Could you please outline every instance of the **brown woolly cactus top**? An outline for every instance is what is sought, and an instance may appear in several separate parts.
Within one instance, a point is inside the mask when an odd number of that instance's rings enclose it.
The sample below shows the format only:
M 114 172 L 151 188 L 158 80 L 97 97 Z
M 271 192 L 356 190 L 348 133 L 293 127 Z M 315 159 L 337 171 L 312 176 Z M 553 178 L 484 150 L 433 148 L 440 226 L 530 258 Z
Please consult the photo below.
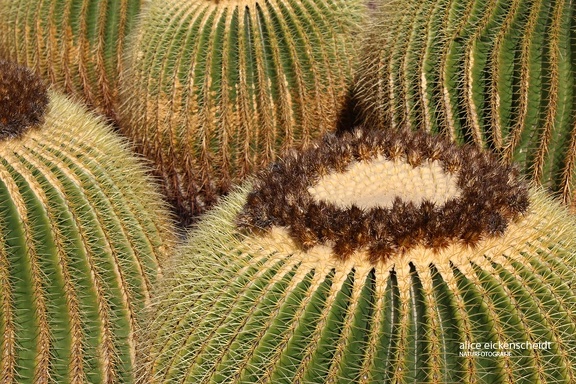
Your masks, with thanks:
M 334 255 L 344 260 L 357 251 L 365 251 L 371 263 L 388 260 L 392 255 L 403 254 L 417 246 L 439 250 L 455 243 L 472 246 L 483 238 L 502 235 L 510 222 L 529 207 L 528 186 L 520 179 L 515 168 L 501 163 L 496 157 L 471 146 L 459 147 L 440 137 L 420 132 L 369 130 L 360 128 L 350 133 L 326 136 L 324 140 L 306 152 L 292 153 L 259 174 L 237 222 L 241 229 L 258 232 L 265 231 L 275 227 L 285 228 L 295 243 L 304 250 L 319 245 L 330 246 Z
M 39 77 L 27 68 L 11 62 L 0 60 L 0 140 L 12 137 L 18 137 L 29 128 L 41 124 L 43 121 L 45 112 L 48 105 L 48 94 L 47 89 Z

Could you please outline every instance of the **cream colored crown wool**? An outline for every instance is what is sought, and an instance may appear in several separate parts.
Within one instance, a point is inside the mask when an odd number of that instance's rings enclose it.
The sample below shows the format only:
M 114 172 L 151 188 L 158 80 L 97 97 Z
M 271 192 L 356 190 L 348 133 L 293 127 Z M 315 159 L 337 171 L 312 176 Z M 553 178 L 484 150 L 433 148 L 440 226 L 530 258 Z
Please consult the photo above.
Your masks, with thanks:
M 125 38 L 132 28 L 140 11 L 142 0 L 82 0 L 78 1 L 66 0 L 0 0 L 0 55 L 34 69 L 46 81 L 84 101 L 112 120 L 116 119 L 115 105 L 118 92 L 118 76 L 122 65 L 121 58 L 126 45 Z
M 0 61 L 0 380 L 3 384 L 50 383 L 129 383 L 135 380 L 134 361 L 138 339 L 134 332 L 142 325 L 140 312 L 151 299 L 151 290 L 175 241 L 175 236 L 167 208 L 145 168 L 127 149 L 127 145 L 116 136 L 108 125 L 80 105 L 53 90 L 46 90 L 30 70 Z
M 460 148 L 431 135 L 358 130 L 340 137 L 330 136 L 308 151 L 291 153 L 236 190 L 200 220 L 168 268 L 148 327 L 142 335 L 147 342 L 139 356 L 139 383 L 510 383 L 573 383 L 576 379 L 576 297 L 573 285 L 576 269 L 576 220 L 564 208 L 540 190 L 531 188 L 520 179 L 516 170 L 471 147 Z
M 186 221 L 210 206 L 235 183 L 251 172 L 270 162 L 283 150 L 290 147 L 303 147 L 326 130 L 335 129 L 339 111 L 345 97 L 356 59 L 355 40 L 364 6 L 357 0 L 238 1 L 180 0 L 153 0 L 146 8 L 138 25 L 131 38 L 121 83 L 121 128 L 136 144 L 137 149 L 156 164 L 157 173 L 163 181 L 166 192 Z
M 508 1 L 394 0 L 383 2 L 367 32 L 357 76 L 356 96 L 361 114 L 371 125 L 390 126 L 407 125 L 411 128 L 442 134 L 460 143 L 467 142 L 495 152 L 508 161 L 516 162 L 526 177 L 562 196 L 564 202 L 576 208 L 574 185 L 576 178 L 576 109 L 574 41 L 576 37 L 574 21 L 576 8 L 572 1 L 512 0 Z

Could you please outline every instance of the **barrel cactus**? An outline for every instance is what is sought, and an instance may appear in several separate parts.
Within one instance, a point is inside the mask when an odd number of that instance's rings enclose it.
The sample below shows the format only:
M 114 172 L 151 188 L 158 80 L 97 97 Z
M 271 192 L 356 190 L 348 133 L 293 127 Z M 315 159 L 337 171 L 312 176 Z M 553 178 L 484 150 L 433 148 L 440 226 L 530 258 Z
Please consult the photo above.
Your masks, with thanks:
M 459 142 L 473 142 L 481 147 L 498 152 L 504 159 L 517 161 L 524 175 L 562 196 L 564 201 L 576 208 L 576 199 L 572 191 L 576 176 L 576 92 L 574 76 L 576 69 L 574 50 L 576 9 L 571 1 L 516 0 L 512 1 L 431 1 L 409 0 L 386 2 L 367 33 L 366 46 L 358 76 L 357 93 L 362 115 L 373 124 L 399 125 L 406 124 L 415 129 L 442 133 Z
M 131 37 L 121 82 L 120 126 L 123 132 L 134 141 L 136 148 L 156 164 L 157 173 L 164 182 L 166 193 L 178 209 L 185 221 L 208 208 L 239 179 L 274 159 L 279 152 L 288 147 L 303 147 L 323 131 L 336 124 L 339 109 L 346 95 L 356 55 L 352 39 L 365 8 L 360 0 L 238 1 L 178 0 L 152 0 L 145 9 L 138 25 Z
M 105 123 L 79 105 L 53 90 L 46 90 L 39 79 L 27 69 L 2 61 L 0 65 L 0 382 L 5 383 L 117 383 L 134 382 L 134 363 L 137 340 L 135 332 L 141 324 L 140 313 L 151 297 L 151 288 L 158 277 L 160 264 L 164 262 L 174 240 L 168 212 L 142 164 L 136 160 Z
M 30 67 L 41 75 L 43 79 L 56 85 L 59 89 L 77 96 L 113 120 L 117 119 L 114 108 L 118 91 L 118 77 L 122 64 L 121 57 L 124 50 L 126 36 L 132 28 L 139 12 L 142 0 L 83 0 L 79 1 L 63 0 L 44 1 L 40 0 L 0 0 L 0 55 Z
M 473 147 L 459 147 L 436 134 L 361 129 L 339 135 L 330 135 L 309 150 L 288 155 L 230 194 L 200 220 L 167 268 L 158 301 L 143 337 L 147 342 L 137 360 L 137 381 L 144 383 L 524 383 L 573 383 L 576 379 L 576 305 L 575 282 L 576 221 L 565 208 L 542 191 L 524 182 L 516 169 Z

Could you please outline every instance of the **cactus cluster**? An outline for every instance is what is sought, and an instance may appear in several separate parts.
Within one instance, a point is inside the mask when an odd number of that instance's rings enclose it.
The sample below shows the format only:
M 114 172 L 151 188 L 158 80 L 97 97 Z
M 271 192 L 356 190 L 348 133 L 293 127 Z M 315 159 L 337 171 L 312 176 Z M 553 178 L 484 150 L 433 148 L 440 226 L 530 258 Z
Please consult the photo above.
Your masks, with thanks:
M 524 174 L 539 184 L 563 196 L 565 202 L 575 204 L 573 190 L 576 173 L 576 94 L 574 86 L 576 65 L 574 28 L 576 9 L 571 1 L 556 0 L 552 1 L 529 0 L 491 1 L 408 0 L 386 2 L 375 17 L 375 21 L 366 34 L 366 44 L 359 72 L 356 92 L 362 116 L 373 124 L 392 126 L 406 124 L 412 128 L 445 134 L 457 142 L 473 142 L 483 148 L 497 152 L 506 160 L 518 163 Z
M 160 265 L 167 257 L 175 238 L 169 215 L 144 167 L 105 123 L 80 105 L 51 89 L 42 88 L 42 82 L 29 70 L 0 61 L 0 382 L 5 383 L 118 383 L 134 381 L 134 363 L 137 340 L 136 331 L 141 325 L 141 311 L 150 300 L 152 288 L 157 279 Z
M 233 183 L 273 160 L 281 150 L 292 147 L 303 147 L 326 130 L 336 126 L 339 110 L 346 96 L 356 55 L 353 39 L 364 6 L 358 0 L 338 0 L 266 1 L 152 0 L 146 8 L 130 42 L 125 69 L 121 77 L 121 130 L 135 142 L 138 150 L 154 161 L 158 174 L 164 182 L 167 194 L 184 216 L 196 215 L 212 205 L 218 196 L 227 191 Z
M 5 383 L 391 383 L 533 383 L 576 384 L 576 218 L 541 187 L 554 191 L 575 208 L 576 148 L 576 91 L 574 87 L 576 8 L 570 0 L 382 0 L 360 44 L 356 41 L 364 12 L 376 4 L 363 0 L 0 0 L 0 55 L 31 69 L 0 60 L 0 382 Z M 173 256 L 177 234 L 164 199 L 171 202 L 185 225 L 200 217 Z M 105 116 L 98 117 L 62 92 L 73 94 Z M 114 122 L 128 140 L 119 139 L 104 119 Z M 148 169 L 131 153 L 133 149 L 152 161 Z
M 144 338 L 137 379 L 140 383 L 343 383 L 573 383 L 576 378 L 576 302 L 574 294 L 576 221 L 561 205 L 521 181 L 514 169 L 500 164 L 497 159 L 472 148 L 459 149 L 434 136 L 361 130 L 327 139 L 311 150 L 287 156 L 232 193 L 201 219 L 171 262 Z M 484 183 L 474 196 L 465 191 L 467 184 Z M 454 235 L 453 228 L 469 221 L 467 232 Z M 452 162 L 465 152 L 473 165 Z M 459 223 L 445 212 L 467 212 Z M 517 193 L 501 196 L 490 191 L 509 189 Z M 349 218 L 336 229 L 330 224 Z M 312 216 L 302 212 L 315 205 Z M 341 248 L 341 242 L 354 246 Z
M 61 0 L 44 1 L 40 0 L 0 0 L 0 56 L 32 68 L 45 80 L 55 85 L 61 90 L 77 96 L 111 119 L 116 120 L 116 114 L 114 109 L 118 92 L 118 78 L 122 65 L 122 54 L 125 49 L 125 38 L 132 28 L 140 9 L 142 0 L 83 0 L 79 1 Z

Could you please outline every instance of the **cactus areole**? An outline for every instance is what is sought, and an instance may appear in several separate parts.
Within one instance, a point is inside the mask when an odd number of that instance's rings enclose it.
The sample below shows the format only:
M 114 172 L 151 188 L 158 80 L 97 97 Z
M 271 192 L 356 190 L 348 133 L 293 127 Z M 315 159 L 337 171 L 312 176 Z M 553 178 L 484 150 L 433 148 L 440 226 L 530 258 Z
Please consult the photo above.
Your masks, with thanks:
M 367 250 L 371 262 L 404 253 L 418 245 L 437 250 L 455 242 L 473 246 L 483 237 L 501 235 L 509 223 L 528 208 L 527 186 L 518 179 L 516 171 L 472 147 L 457 147 L 444 140 L 425 134 L 378 132 L 366 132 L 361 130 L 344 139 L 329 135 L 321 145 L 303 154 L 294 154 L 263 173 L 258 180 L 239 219 L 241 226 L 261 230 L 275 226 L 287 228 L 291 238 L 304 249 L 319 245 L 330 245 L 338 258 L 348 258 L 354 251 Z
M 48 98 L 47 89 L 39 77 L 27 68 L 13 63 L 0 60 L 0 140 L 11 137 L 19 136 L 30 127 L 43 123 L 44 115 L 48 105 Z
M 306 151 L 290 153 L 227 197 L 199 221 L 169 267 L 142 350 L 139 381 L 143 383 L 453 383 L 573 383 L 576 379 L 576 334 L 574 282 L 576 223 L 564 206 L 524 183 L 514 168 L 495 160 L 490 154 L 468 147 L 458 147 L 433 134 L 361 130 L 329 136 Z

